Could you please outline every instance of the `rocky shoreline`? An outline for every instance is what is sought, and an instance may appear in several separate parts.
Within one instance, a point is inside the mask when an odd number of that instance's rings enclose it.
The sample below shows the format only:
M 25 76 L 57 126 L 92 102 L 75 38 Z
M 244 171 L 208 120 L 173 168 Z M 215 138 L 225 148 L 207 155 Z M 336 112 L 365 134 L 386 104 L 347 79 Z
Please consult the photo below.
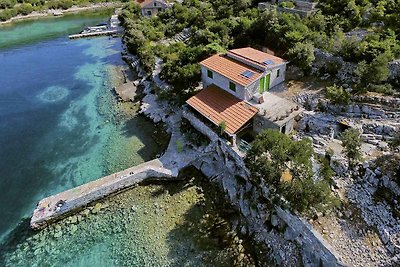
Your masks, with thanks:
M 77 13 L 85 11 L 90 11 L 94 10 L 114 8 L 120 5 L 119 3 L 113 2 L 103 2 L 105 3 L 91 4 L 88 6 L 74 6 L 70 8 L 63 10 L 50 9 L 39 11 L 34 11 L 31 13 L 27 15 L 18 15 L 8 20 L 4 21 L 0 21 L 0 25 L 5 25 L 10 24 L 14 22 L 26 20 L 57 16 L 54 14 L 60 14 Z
M 373 178 L 365 177 L 361 169 L 361 173 L 353 173 L 359 179 L 354 184 L 344 173 L 349 170 L 342 158 L 335 157 L 332 162 L 332 166 L 336 173 L 333 191 L 340 195 L 342 189 L 346 192 L 350 201 L 361 209 L 361 220 L 368 225 L 359 229 L 361 236 L 368 235 L 368 239 L 357 241 L 361 238 L 359 233 L 352 237 L 343 235 L 343 231 L 336 237 L 344 243 L 352 242 L 360 247 L 338 245 L 338 242 L 332 242 L 333 246 L 326 241 L 337 234 L 325 230 L 314 223 L 324 222 L 324 216 L 330 218 L 329 214 L 321 214 L 308 222 L 299 216 L 269 205 L 252 203 L 268 195 L 268 187 L 264 185 L 253 185 L 248 179 L 248 172 L 241 158 L 210 129 L 198 120 L 189 112 L 181 108 L 171 107 L 168 103 L 157 100 L 157 96 L 152 87 L 157 86 L 160 90 L 167 89 L 168 85 L 160 79 L 159 74 L 162 68 L 162 60 L 156 59 L 155 71 L 148 76 L 140 67 L 137 57 L 125 55 L 125 59 L 141 74 L 138 83 L 145 87 L 145 96 L 142 101 L 141 112 L 156 122 L 164 121 L 169 131 L 177 135 L 181 134 L 178 125 L 185 119 L 189 121 L 192 127 L 208 138 L 208 145 L 197 147 L 191 142 L 182 138 L 183 149 L 192 151 L 196 160 L 192 164 L 214 183 L 223 189 L 231 204 L 239 211 L 241 219 L 236 222 L 236 229 L 253 241 L 253 246 L 262 247 L 262 262 L 271 261 L 278 265 L 291 266 L 302 264 L 309 266 L 342 266 L 348 264 L 359 266 L 369 266 L 373 263 L 380 265 L 395 265 L 399 263 L 398 248 L 398 223 L 386 219 L 390 209 L 382 208 L 382 204 L 375 204 L 374 188 L 369 184 L 375 185 L 382 172 L 375 173 Z M 338 125 L 334 113 L 339 119 L 349 115 L 353 119 L 362 121 L 363 140 L 368 143 L 362 148 L 368 157 L 373 157 L 375 152 L 369 150 L 371 145 L 387 151 L 388 144 L 398 129 L 398 111 L 391 108 L 398 99 L 378 99 L 385 102 L 389 108 L 378 109 L 375 105 L 365 104 L 369 101 L 376 103 L 376 98 L 366 101 L 358 99 L 361 103 L 344 107 L 331 105 L 313 92 L 313 97 L 303 100 L 304 94 L 296 96 L 295 101 L 311 110 L 322 107 L 327 111 L 325 114 L 314 111 L 307 111 L 300 124 L 300 135 L 308 131 L 313 133 L 312 138 L 316 153 L 323 155 L 330 142 L 340 132 L 340 128 L 329 128 L 333 125 Z M 370 124 L 369 120 L 376 118 L 383 123 Z M 372 181 L 365 185 L 357 184 L 365 180 Z M 370 135 L 376 136 L 376 142 L 372 143 Z M 365 258 L 364 253 L 370 253 L 370 261 Z M 381 225 L 379 218 L 383 218 L 385 224 Z M 377 226 L 378 230 L 367 230 Z M 344 217 L 338 211 L 339 218 Z M 385 186 L 392 185 L 386 181 Z M 310 224 L 316 225 L 315 230 Z M 375 171 L 367 170 L 369 174 Z M 332 218 L 332 231 L 334 223 Z M 345 181 L 342 186 L 340 181 Z

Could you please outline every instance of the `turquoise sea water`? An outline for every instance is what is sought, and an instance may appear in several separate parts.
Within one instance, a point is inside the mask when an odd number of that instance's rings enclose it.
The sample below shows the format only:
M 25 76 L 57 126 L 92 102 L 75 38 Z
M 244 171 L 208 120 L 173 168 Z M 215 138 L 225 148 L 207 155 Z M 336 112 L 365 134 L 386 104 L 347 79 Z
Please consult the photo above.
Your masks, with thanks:
M 29 227 L 30 216 L 38 201 L 45 197 L 154 158 L 161 151 L 156 142 L 163 138 L 152 123 L 136 114 L 137 107 L 133 103 L 118 104 L 111 90 L 121 74 L 116 66 L 121 66 L 121 40 L 117 38 L 101 38 L 68 40 L 68 33 L 77 33 L 86 25 L 92 25 L 106 20 L 109 15 L 96 13 L 27 21 L 0 28 L 0 266 L 82 266 L 86 267 L 135 266 L 232 266 L 238 252 L 227 244 L 221 227 L 223 220 L 218 216 L 221 204 L 217 205 L 215 199 L 219 199 L 220 193 L 207 189 L 203 191 L 203 186 L 184 181 L 166 184 L 139 186 L 103 200 L 40 231 L 32 231 Z
M 112 67 L 123 64 L 120 55 L 122 41 L 118 38 L 104 38 L 69 40 L 66 34 L 79 32 L 84 25 L 93 25 L 109 18 L 107 13 L 84 15 L 72 15 L 62 18 L 37 20 L 18 23 L 11 26 L 0 27 L 0 215 L 0 230 L 1 242 L 21 222 L 26 223 L 38 201 L 44 197 L 70 188 L 100 177 L 107 174 L 151 159 L 158 150 L 151 137 L 152 125 L 141 117 L 118 119 L 113 107 L 112 87 L 110 78 Z

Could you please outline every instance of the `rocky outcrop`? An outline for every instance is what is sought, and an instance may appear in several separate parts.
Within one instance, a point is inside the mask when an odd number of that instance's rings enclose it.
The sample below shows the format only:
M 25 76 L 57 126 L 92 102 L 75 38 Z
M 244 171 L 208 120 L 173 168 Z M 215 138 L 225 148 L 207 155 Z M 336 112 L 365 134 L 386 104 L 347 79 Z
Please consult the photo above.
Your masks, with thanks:
M 268 197 L 269 193 L 268 187 L 264 184 L 254 185 L 249 181 L 248 176 L 249 172 L 246 168 L 242 159 L 217 135 L 209 128 L 188 111 L 184 111 L 183 116 L 199 131 L 210 138 L 212 142 L 206 151 L 215 151 L 211 156 L 201 157 L 194 162 L 194 166 L 200 170 L 214 182 L 218 183 L 224 190 L 227 194 L 231 203 L 240 211 L 243 219 L 240 230 L 241 232 L 250 236 L 255 236 L 256 240 L 271 251 L 270 257 L 272 257 L 277 264 L 285 266 L 295 266 L 299 264 L 299 255 L 304 266 L 344 266 L 335 252 L 311 226 L 307 222 L 292 214 L 277 207 L 275 211 L 264 204 L 257 203 L 260 197 Z M 282 236 L 282 229 L 286 229 Z M 301 250 L 297 249 L 301 246 Z
M 394 216 L 392 208 L 385 200 L 376 201 L 376 196 L 379 191 L 386 190 L 390 191 L 394 198 L 392 204 L 397 205 L 397 209 L 400 209 L 400 204 L 396 200 L 400 195 L 400 187 L 387 176 L 383 174 L 379 168 L 371 167 L 368 162 L 364 162 L 363 166 L 360 166 L 357 171 L 352 173 L 351 170 L 335 178 L 337 184 L 342 188 L 346 190 L 348 199 L 359 208 L 361 212 L 361 216 L 368 226 L 374 227 L 388 251 L 393 255 L 391 262 L 394 264 L 400 260 L 400 221 Z M 336 165 L 342 165 L 338 161 Z
M 388 66 L 389 70 L 389 80 L 391 80 L 397 83 L 398 84 L 400 84 L 400 59 L 390 62 Z
M 299 217 L 295 216 L 287 211 L 281 209 L 278 206 L 275 210 L 278 218 L 282 220 L 287 227 L 286 228 L 284 235 L 286 239 L 296 241 L 302 249 L 303 262 L 304 266 L 316 266 L 317 261 L 323 266 L 341 266 L 345 265 L 341 262 L 340 257 L 335 251 L 324 239 L 317 231 L 315 231 L 309 223 Z
M 314 74 L 321 75 L 321 70 L 323 70 L 327 73 L 330 72 L 338 72 L 334 75 L 336 80 L 343 84 L 350 84 L 355 81 L 354 72 L 355 67 L 356 69 L 356 64 L 349 62 L 344 61 L 342 57 L 333 55 L 320 49 L 315 49 L 314 52 L 315 60 L 312 67 L 312 71 Z M 332 70 L 328 69 L 332 68 Z
M 342 83 L 347 84 L 352 84 L 355 80 L 354 71 L 358 65 L 355 63 L 344 61 L 343 57 L 333 55 L 320 49 L 316 48 L 314 51 L 315 60 L 313 64 L 313 73 L 317 74 L 321 74 L 320 71 L 329 69 L 328 65 L 337 69 L 337 74 L 335 74 L 336 80 Z M 400 84 L 400 59 L 392 61 L 388 65 L 389 73 L 388 80 Z

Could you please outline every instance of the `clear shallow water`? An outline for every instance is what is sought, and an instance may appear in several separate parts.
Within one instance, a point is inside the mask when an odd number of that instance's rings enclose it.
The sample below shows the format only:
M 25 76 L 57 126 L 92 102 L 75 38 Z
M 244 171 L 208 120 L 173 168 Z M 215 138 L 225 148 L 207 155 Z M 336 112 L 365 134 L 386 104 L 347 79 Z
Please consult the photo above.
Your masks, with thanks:
M 68 40 L 66 33 L 79 31 L 83 25 L 92 25 L 107 19 L 106 14 L 92 15 L 75 15 L 57 19 L 48 19 L 19 23 L 12 26 L 0 27 L 0 215 L 0 230 L 1 242 L 22 221 L 30 216 L 37 202 L 42 198 L 150 159 L 154 156 L 158 149 L 152 138 L 153 125 L 139 117 L 120 119 L 111 91 L 112 86 L 110 77 L 113 66 L 122 65 L 120 57 L 121 45 L 120 39 L 101 38 L 82 40 Z
M 0 250 L 0 266 L 106 266 L 232 266 L 238 251 L 226 245 L 227 240 L 220 241 L 228 230 L 220 229 L 222 219 L 218 217 L 219 208 L 225 204 L 215 204 L 221 194 L 205 188 L 183 182 L 160 185 L 140 186 L 103 200 L 95 205 L 37 232 L 28 229 L 30 216 L 37 202 L 42 198 L 153 158 L 160 151 L 155 139 L 164 139 L 158 134 L 154 135 L 154 126 L 142 117 L 136 116 L 134 104 L 117 104 L 111 90 L 118 75 L 114 67 L 122 64 L 120 57 L 121 39 L 98 38 L 86 40 L 67 40 L 66 33 L 79 31 L 82 24 L 92 25 L 104 20 L 104 15 L 91 15 L 31 21 L 0 29 Z M 219 227 L 214 228 L 215 221 Z
M 98 12 L 85 12 L 85 14 L 71 14 L 64 16 L 61 18 L 49 17 L 16 22 L 16 23 L 0 25 L 0 49 L 9 48 L 9 47 L 25 45 L 41 41 L 79 32 L 86 26 L 92 26 L 96 24 L 107 20 L 112 11 L 109 10 Z

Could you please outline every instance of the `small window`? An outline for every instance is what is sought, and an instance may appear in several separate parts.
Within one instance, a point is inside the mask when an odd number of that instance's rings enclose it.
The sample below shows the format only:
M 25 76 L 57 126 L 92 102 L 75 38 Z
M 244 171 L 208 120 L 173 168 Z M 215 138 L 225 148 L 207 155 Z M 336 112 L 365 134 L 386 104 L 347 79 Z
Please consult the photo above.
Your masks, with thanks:
M 152 14 L 152 13 L 149 9 L 147 12 L 148 17 L 149 16 L 153 15 Z
M 280 69 L 278 69 L 277 72 L 276 77 L 279 77 L 280 75 Z
M 236 92 L 236 84 L 231 82 L 229 82 L 229 89 Z
M 207 70 L 207 76 L 212 79 L 213 79 L 213 72 L 211 70 Z
M 157 5 L 157 3 L 155 1 L 154 4 L 155 8 Z

